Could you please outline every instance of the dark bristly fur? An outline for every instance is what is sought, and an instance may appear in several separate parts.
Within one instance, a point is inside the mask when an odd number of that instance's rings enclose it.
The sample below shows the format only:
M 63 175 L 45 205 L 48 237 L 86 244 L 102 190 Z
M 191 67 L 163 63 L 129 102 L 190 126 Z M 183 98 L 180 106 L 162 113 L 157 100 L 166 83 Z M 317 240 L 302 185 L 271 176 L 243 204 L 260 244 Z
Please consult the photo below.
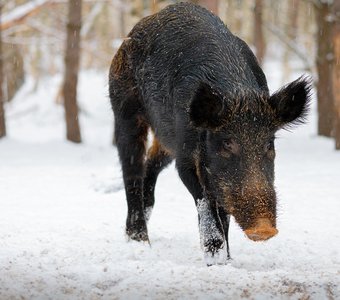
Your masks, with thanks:
M 219 18 L 199 6 L 187 3 L 182 3 L 170 6 L 156 14 L 143 19 L 133 28 L 113 59 L 109 77 L 109 89 L 111 102 L 115 117 L 115 135 L 122 168 L 128 206 L 126 233 L 131 239 L 148 242 L 147 221 L 154 203 L 154 190 L 158 174 L 174 159 L 181 179 L 192 195 L 198 208 L 201 240 L 205 254 L 212 257 L 221 255 L 223 245 L 228 244 L 229 215 L 233 215 L 243 230 L 249 230 L 261 222 L 272 228 L 276 227 L 276 194 L 274 188 L 274 137 L 277 130 L 301 123 L 306 116 L 311 85 L 308 78 L 301 77 L 270 96 L 265 77 L 255 57 L 245 42 L 232 34 Z M 148 153 L 146 147 L 147 134 L 151 129 L 156 139 Z

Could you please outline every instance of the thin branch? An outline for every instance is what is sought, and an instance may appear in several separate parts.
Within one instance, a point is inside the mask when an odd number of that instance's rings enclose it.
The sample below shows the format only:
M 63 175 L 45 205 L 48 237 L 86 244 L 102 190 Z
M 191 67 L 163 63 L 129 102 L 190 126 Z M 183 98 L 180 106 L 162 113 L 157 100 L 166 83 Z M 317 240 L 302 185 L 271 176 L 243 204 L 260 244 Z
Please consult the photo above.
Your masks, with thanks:
M 7 35 L 13 32 L 17 32 L 17 30 L 12 31 L 11 29 L 25 22 L 27 18 L 34 15 L 39 12 L 42 7 L 48 5 L 62 5 L 66 4 L 69 0 L 35 0 L 28 3 L 22 5 L 16 8 L 10 12 L 4 15 L 0 21 L 0 29 Z M 82 36 L 86 36 L 90 28 L 87 28 L 92 24 L 94 19 L 100 11 L 104 3 L 109 3 L 114 6 L 125 11 L 129 11 L 129 5 L 124 3 L 120 0 L 82 0 L 86 3 L 94 3 L 94 7 L 91 11 L 87 17 L 88 21 L 86 19 L 84 24 L 85 28 L 82 32 Z M 85 26 L 88 22 L 89 26 Z
M 27 23 L 28 26 L 44 35 L 54 37 L 60 40 L 64 40 L 65 36 L 65 32 L 61 30 L 54 28 L 54 29 L 47 27 L 42 23 L 33 19 L 30 19 Z
M 94 21 L 97 16 L 102 10 L 104 3 L 105 2 L 101 2 L 94 4 L 94 5 L 92 9 L 83 22 L 83 25 L 81 31 L 81 35 L 82 37 L 86 37 L 92 26 Z
M 276 37 L 289 48 L 292 52 L 296 54 L 297 58 L 298 56 L 304 64 L 307 71 L 313 72 L 314 68 L 314 62 L 306 56 L 306 54 L 300 50 L 301 46 L 302 45 L 299 45 L 288 37 L 286 34 L 275 25 L 271 23 L 267 23 L 266 22 L 265 27 L 267 29 Z
M 315 7 L 320 8 L 321 5 L 320 0 L 302 0 L 305 2 L 311 4 L 313 4 Z
M 4 15 L 1 21 L 0 28 L 0 30 L 5 30 L 15 25 L 17 25 L 21 23 L 27 18 L 35 14 L 44 6 L 52 2 L 52 0 L 35 0 L 20 6 L 16 8 L 7 14 Z
M 33 45 L 41 43 L 42 39 L 44 42 L 44 44 L 48 45 L 46 44 L 52 45 L 58 43 L 60 43 L 60 39 L 53 37 L 44 37 L 44 39 L 37 37 L 26 37 L 28 38 L 22 37 L 5 37 L 7 38 L 3 38 L 3 42 L 8 44 L 19 45 Z

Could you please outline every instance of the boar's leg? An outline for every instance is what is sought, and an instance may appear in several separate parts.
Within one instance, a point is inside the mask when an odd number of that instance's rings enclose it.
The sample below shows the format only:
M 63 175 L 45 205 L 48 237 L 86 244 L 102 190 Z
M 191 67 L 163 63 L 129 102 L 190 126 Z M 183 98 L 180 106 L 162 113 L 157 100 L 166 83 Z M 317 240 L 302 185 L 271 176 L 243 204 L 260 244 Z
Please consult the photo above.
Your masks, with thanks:
M 126 223 L 126 234 L 130 239 L 138 241 L 148 241 L 148 236 L 146 223 L 143 210 L 143 177 L 144 173 L 145 145 L 147 137 L 148 127 L 140 115 L 134 114 L 127 118 L 121 117 L 118 115 L 115 116 L 115 136 L 119 155 L 121 162 L 126 195 L 127 200 L 128 212 Z
M 202 198 L 197 200 L 197 207 L 199 218 L 199 225 L 201 245 L 203 249 L 205 257 L 205 260 L 208 266 L 216 264 L 225 264 L 227 259 L 227 254 L 225 250 L 224 232 L 221 225 L 216 207 L 212 202 L 206 198 Z
M 226 213 L 225 209 L 222 207 L 218 207 L 218 215 L 223 227 L 224 235 L 226 242 L 227 258 L 229 259 L 231 258 L 230 255 L 229 245 L 228 236 L 230 220 L 230 215 Z
M 159 174 L 172 160 L 172 158 L 168 152 L 164 150 L 156 138 L 154 138 L 153 144 L 148 152 L 148 157 L 146 163 L 146 173 L 144 179 L 143 186 L 144 190 L 143 192 L 144 214 L 145 218 L 147 222 L 149 221 L 154 204 L 155 199 L 154 198 L 154 192 L 157 179 Z
M 187 163 L 183 163 L 177 160 L 177 166 L 180 178 L 194 198 L 198 213 L 199 228 L 201 245 L 204 252 L 204 257 L 208 266 L 216 264 L 224 264 L 226 260 L 224 245 L 224 236 L 220 222 L 217 216 L 216 207 L 215 208 L 210 204 L 212 203 L 204 194 L 201 184 L 200 184 L 194 164 L 190 167 Z

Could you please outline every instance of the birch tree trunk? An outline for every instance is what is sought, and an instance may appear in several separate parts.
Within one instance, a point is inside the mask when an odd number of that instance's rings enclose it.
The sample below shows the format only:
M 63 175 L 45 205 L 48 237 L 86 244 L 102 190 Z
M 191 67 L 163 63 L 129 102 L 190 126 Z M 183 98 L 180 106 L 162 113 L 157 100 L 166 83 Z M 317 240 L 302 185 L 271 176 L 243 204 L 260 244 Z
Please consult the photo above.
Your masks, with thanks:
M 65 59 L 65 71 L 63 87 L 64 104 L 65 110 L 67 140 L 77 143 L 81 143 L 81 137 L 78 117 L 77 94 L 78 76 L 80 56 L 80 41 L 81 19 L 82 0 L 69 0 L 68 13 L 67 36 Z
M 316 5 L 317 23 L 317 54 L 316 61 L 318 77 L 317 88 L 318 116 L 318 134 L 324 136 L 330 137 L 334 134 L 333 129 L 333 118 L 334 114 L 333 110 L 334 104 L 332 86 L 332 66 L 334 58 L 333 59 L 332 40 L 332 28 L 333 22 L 330 22 L 331 10 L 331 5 L 327 2 L 319 1 Z
M 3 71 L 3 61 L 2 42 L 2 31 L 0 28 L 0 138 L 6 136 L 5 116 L 4 105 L 3 85 L 4 80 Z M 0 2 L 0 24 L 1 22 L 2 5 Z
M 335 106 L 334 123 L 334 129 L 335 143 L 336 149 L 340 150 L 340 1 L 336 1 L 333 8 L 335 19 L 335 25 L 333 29 L 334 30 L 333 35 L 333 39 L 334 53 L 335 61 L 333 67 L 333 89 Z

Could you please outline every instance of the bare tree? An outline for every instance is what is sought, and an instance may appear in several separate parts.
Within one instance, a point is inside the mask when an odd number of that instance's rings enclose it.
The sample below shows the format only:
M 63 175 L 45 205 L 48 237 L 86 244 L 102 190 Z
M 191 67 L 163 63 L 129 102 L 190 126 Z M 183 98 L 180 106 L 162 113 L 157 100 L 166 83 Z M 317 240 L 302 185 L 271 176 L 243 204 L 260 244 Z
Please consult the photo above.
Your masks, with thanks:
M 256 51 L 256 56 L 261 66 L 263 63 L 265 52 L 265 41 L 263 31 L 263 1 L 261 0 L 255 0 L 254 13 L 254 44 Z
M 333 9 L 333 15 L 335 19 L 335 24 L 334 28 L 333 37 L 334 55 L 335 59 L 333 71 L 333 89 L 335 105 L 334 124 L 334 133 L 335 139 L 336 149 L 340 150 L 340 1 L 335 1 Z
M 0 28 L 0 138 L 6 136 L 5 114 L 4 107 L 3 87 L 3 64 L 2 45 L 2 31 Z M 1 17 L 2 7 L 2 3 L 0 3 L 0 24 L 1 22 Z
M 119 20 L 120 34 L 120 35 L 123 39 L 126 35 L 125 31 L 126 23 L 126 15 L 125 15 L 126 13 L 125 8 L 121 2 L 120 9 Z
M 81 137 L 78 117 L 77 94 L 78 76 L 80 56 L 80 43 L 81 21 L 82 0 L 69 0 L 68 11 L 67 38 L 65 58 L 65 71 L 63 87 L 64 104 L 66 121 L 67 139 L 76 143 L 81 143 Z
M 332 68 L 334 57 L 333 59 L 332 40 L 332 30 L 333 22 L 331 22 L 331 3 L 327 1 L 314 1 L 317 17 L 317 36 L 316 40 L 317 48 L 317 53 L 316 62 L 318 77 L 317 87 L 318 109 L 318 134 L 321 135 L 331 137 L 333 134 L 333 110 L 334 104 L 332 86 Z
M 297 0 L 290 0 L 286 3 L 288 4 L 286 8 L 287 12 L 287 16 L 289 20 L 286 25 L 286 30 L 285 28 L 287 38 L 288 38 L 291 43 L 297 43 L 298 23 L 299 3 L 301 3 Z M 288 80 L 291 72 L 290 59 L 290 57 L 291 51 L 289 47 L 285 47 L 284 51 L 283 60 L 283 74 L 282 81 L 284 82 Z

